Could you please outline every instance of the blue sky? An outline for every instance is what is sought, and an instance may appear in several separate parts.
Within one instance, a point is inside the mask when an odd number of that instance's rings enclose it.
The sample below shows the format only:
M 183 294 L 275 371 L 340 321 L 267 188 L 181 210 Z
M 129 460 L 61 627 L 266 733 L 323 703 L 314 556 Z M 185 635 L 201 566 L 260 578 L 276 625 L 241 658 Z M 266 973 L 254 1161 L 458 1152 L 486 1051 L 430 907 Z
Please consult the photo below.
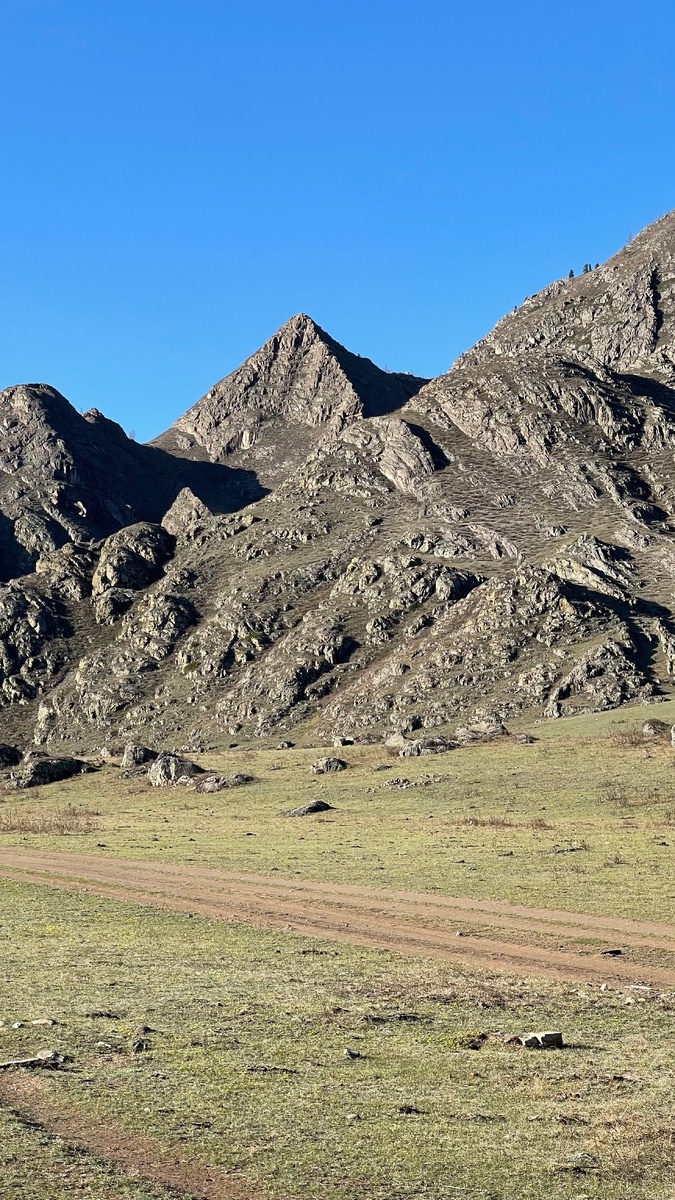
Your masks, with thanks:
M 660 213 L 675 207 L 675 12 L 669 4 L 650 11 L 623 0 L 569 0 L 564 4 L 438 0 L 132 0 L 0 0 L 0 162 L 0 386 L 39 379 L 54 384 L 81 410 L 94 405 L 145 439 L 162 429 L 297 311 L 307 311 L 339 341 L 393 369 L 437 375 L 509 309 L 552 279 L 608 256 Z

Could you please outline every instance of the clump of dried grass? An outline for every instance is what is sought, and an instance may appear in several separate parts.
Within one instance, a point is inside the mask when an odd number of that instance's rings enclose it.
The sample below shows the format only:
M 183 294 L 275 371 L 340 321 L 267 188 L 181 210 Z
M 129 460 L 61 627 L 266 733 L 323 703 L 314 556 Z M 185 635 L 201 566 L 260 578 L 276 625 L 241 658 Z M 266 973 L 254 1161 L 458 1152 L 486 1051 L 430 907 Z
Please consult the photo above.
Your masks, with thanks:
M 0 833 L 27 833 L 53 835 L 59 836 L 77 834 L 85 834 L 93 832 L 99 827 L 96 818 L 100 815 L 96 810 L 76 807 L 71 803 L 61 808 L 48 812 L 14 808 L 0 813 Z
M 467 817 L 462 819 L 457 823 L 463 825 L 473 827 L 514 828 L 514 823 L 506 817 L 495 815 L 491 815 L 487 817 Z

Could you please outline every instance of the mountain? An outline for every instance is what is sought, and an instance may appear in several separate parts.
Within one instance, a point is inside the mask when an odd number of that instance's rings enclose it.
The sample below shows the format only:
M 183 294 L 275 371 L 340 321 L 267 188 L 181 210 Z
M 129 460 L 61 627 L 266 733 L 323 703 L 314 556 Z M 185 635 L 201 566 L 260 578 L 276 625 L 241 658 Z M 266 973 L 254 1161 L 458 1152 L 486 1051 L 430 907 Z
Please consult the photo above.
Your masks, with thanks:
M 42 383 L 10 387 L 0 393 L 0 577 L 6 580 L 32 571 L 39 558 L 69 543 L 81 543 L 107 535 L 138 520 L 159 521 L 182 487 L 189 486 L 217 512 L 228 511 L 262 494 L 253 473 L 174 459 L 160 449 L 139 445 L 126 436 L 121 427 L 93 409 L 81 416 L 58 391 Z
M 214 462 L 242 465 L 254 470 L 263 486 L 273 488 L 302 460 L 327 432 L 337 432 L 359 419 L 396 411 L 428 381 L 409 375 L 384 372 L 369 360 L 350 353 L 303 313 L 292 318 L 258 351 L 230 375 L 218 383 L 153 444 L 179 456 L 209 459 Z
M 112 467 L 104 496 L 134 505 L 132 521 L 116 512 L 111 533 L 101 525 L 40 556 L 34 574 L 10 581 L 0 593 L 0 690 L 3 734 L 82 749 L 128 738 L 195 749 L 237 736 L 381 738 L 396 732 L 417 750 L 431 748 L 430 736 L 459 741 L 491 731 L 524 709 L 552 718 L 670 694 L 675 670 L 675 214 L 668 214 L 596 271 L 555 283 L 508 316 L 444 375 L 430 382 L 386 373 L 345 351 L 305 316 L 294 318 L 240 369 L 219 384 L 149 448 L 104 430 Z M 237 470 L 260 497 L 221 513 L 183 473 L 198 468 L 218 473 L 219 487 Z M 34 460 L 33 497 L 56 479 L 52 453 Z M 128 477 L 126 462 L 161 463 L 155 488 Z M 162 491 L 166 462 L 173 465 L 174 495 Z M 25 469 L 7 464 L 8 487 Z M 75 459 L 75 434 L 62 443 Z

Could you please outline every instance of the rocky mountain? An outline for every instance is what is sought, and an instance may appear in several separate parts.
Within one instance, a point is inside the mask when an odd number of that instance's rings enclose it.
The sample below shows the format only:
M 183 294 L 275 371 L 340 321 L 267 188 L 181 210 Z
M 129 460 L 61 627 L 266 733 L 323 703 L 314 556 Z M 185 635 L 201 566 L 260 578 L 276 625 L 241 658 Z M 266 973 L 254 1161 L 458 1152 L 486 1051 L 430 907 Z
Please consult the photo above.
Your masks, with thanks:
M 7 580 L 33 570 L 39 558 L 71 543 L 76 545 L 102 537 L 138 520 L 159 521 L 182 487 L 189 486 L 217 512 L 228 511 L 263 493 L 251 471 L 222 469 L 214 464 L 177 461 L 162 450 L 135 444 L 118 425 L 93 408 L 81 416 L 58 391 L 42 383 L 6 388 L 0 395 L 0 579 Z
M 83 749 L 113 741 L 137 740 L 192 749 L 253 736 L 401 738 L 411 754 L 488 733 L 524 709 L 552 718 L 670 694 L 675 666 L 675 215 L 670 213 L 596 271 L 554 284 L 509 315 L 445 374 L 432 382 L 384 372 L 344 350 L 306 317 L 297 317 L 149 447 L 138 447 L 101 417 L 79 417 L 58 397 L 73 432 L 49 416 L 54 435 L 32 434 L 35 410 L 50 390 L 28 388 L 25 415 L 7 392 L 16 460 L 4 457 L 0 507 L 16 531 L 19 502 L 46 524 L 49 516 L 65 533 L 32 550 L 35 569 L 0 588 L 0 720 L 3 738 Z M 94 451 L 80 452 L 85 430 L 96 430 L 95 454 L 108 455 L 104 486 L 82 474 Z
M 302 313 L 283 326 L 271 339 L 239 368 L 216 385 L 153 444 L 181 457 L 185 456 L 254 469 L 263 486 L 273 489 L 329 433 L 336 433 L 360 419 L 392 412 L 398 409 L 428 381 L 414 376 L 384 372 L 369 360 L 350 353 Z

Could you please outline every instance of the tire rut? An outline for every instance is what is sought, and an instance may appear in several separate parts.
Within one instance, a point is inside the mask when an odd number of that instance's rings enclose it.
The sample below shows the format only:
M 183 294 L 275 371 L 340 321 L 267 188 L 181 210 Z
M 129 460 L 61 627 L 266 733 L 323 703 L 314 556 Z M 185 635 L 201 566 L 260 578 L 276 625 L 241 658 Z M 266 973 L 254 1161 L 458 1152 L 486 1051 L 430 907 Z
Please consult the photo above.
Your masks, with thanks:
M 104 897 L 198 913 L 219 919 L 421 956 L 448 958 L 520 973 L 620 983 L 649 982 L 667 987 L 675 985 L 675 968 L 630 961 L 623 957 L 598 960 L 598 950 L 556 949 L 527 940 L 527 935 L 590 940 L 599 948 L 620 934 L 623 946 L 675 954 L 675 927 L 659 923 L 533 908 L 501 902 L 388 891 L 383 889 L 292 880 L 199 867 L 107 858 L 101 856 L 4 848 L 0 852 L 0 875 L 20 881 L 95 893 Z M 482 931 L 457 937 L 457 923 L 480 924 Z M 495 937 L 502 931 L 512 935 L 512 939 Z

